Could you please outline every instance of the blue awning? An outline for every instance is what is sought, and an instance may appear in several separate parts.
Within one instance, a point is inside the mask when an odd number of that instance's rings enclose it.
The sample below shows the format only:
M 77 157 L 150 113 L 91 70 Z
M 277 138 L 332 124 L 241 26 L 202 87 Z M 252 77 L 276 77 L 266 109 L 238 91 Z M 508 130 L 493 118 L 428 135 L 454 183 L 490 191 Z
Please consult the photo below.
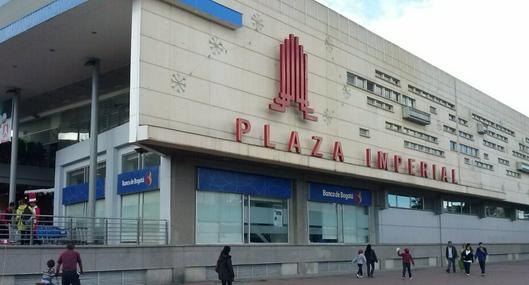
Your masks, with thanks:
M 197 190 L 224 192 L 230 193 L 247 194 L 258 196 L 285 199 L 291 198 L 292 192 L 292 183 L 290 179 L 259 175 L 206 168 L 198 168 L 198 181 Z

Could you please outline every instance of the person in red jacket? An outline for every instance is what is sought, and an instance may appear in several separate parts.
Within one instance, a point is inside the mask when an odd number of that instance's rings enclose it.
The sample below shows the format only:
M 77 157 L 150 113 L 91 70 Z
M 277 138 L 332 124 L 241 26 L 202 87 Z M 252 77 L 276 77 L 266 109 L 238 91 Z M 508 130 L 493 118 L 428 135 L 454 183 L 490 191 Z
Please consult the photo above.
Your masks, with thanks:
M 408 248 L 406 248 L 404 249 L 404 253 L 401 253 L 399 248 L 397 248 L 397 254 L 402 257 L 403 268 L 402 273 L 402 279 L 405 279 L 405 274 L 407 269 L 408 274 L 410 279 L 413 279 L 411 271 L 411 264 L 415 265 L 412 257 Z

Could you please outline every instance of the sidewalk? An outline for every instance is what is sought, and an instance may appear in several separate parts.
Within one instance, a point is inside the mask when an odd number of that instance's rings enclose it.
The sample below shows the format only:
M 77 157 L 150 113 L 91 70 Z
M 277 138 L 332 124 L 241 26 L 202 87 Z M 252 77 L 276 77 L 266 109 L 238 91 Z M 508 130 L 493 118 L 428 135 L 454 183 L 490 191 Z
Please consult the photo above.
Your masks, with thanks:
M 404 284 L 451 285 L 518 285 L 525 285 L 529 284 L 529 262 L 516 262 L 518 263 L 487 264 L 487 275 L 482 277 L 480 274 L 479 265 L 475 262 L 471 269 L 471 276 L 467 276 L 461 272 L 447 274 L 444 268 L 429 268 L 412 270 L 414 280 L 401 280 L 400 275 L 401 271 L 376 271 L 373 279 L 368 278 L 358 279 L 351 274 L 346 276 L 342 276 L 311 278 L 307 278 L 272 280 L 263 280 L 243 282 L 235 282 L 235 284 L 254 285 L 314 285 L 318 284 L 333 285 L 359 284 L 374 285 L 400 285 Z M 189 283 L 195 285 L 205 285 L 220 284 L 220 281 L 215 282 Z

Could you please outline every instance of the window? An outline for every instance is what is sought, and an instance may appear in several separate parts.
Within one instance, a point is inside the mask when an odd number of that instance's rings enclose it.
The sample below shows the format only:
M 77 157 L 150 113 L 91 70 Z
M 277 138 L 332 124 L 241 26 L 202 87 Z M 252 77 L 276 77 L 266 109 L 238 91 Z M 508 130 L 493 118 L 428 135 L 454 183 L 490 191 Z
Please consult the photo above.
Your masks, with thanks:
M 476 214 L 479 207 L 480 207 L 479 204 L 472 204 L 468 202 L 462 201 L 447 200 L 443 200 L 443 212 L 447 213 L 460 214 Z
M 396 78 L 389 75 L 380 71 L 376 70 L 375 72 L 375 76 L 387 82 L 400 87 L 400 80 L 396 79 Z
M 137 242 L 137 225 L 136 219 L 160 220 L 160 191 L 158 189 L 138 193 L 126 194 L 121 194 L 121 219 L 131 219 L 122 221 L 122 231 L 121 238 L 122 242 Z M 150 152 L 138 153 L 140 152 L 132 152 L 122 156 L 121 173 L 130 172 L 150 167 L 159 166 L 161 158 L 158 154 Z M 142 233 L 143 235 L 139 237 L 142 243 L 147 243 L 149 242 L 156 243 L 160 240 L 148 240 L 156 236 L 153 232 L 158 232 L 160 226 L 158 222 L 152 221 L 144 221 L 142 225 L 143 228 Z
M 502 152 L 505 152 L 505 147 L 494 143 L 486 140 L 483 140 L 483 144 L 488 147 Z
M 484 159 L 489 160 L 489 155 L 486 153 L 482 154 L 484 155 Z
M 519 145 L 519 149 L 520 151 L 525 153 L 528 154 L 529 154 L 529 146 L 527 146 L 523 144 L 520 143 Z
M 238 194 L 221 193 L 213 192 L 197 191 L 197 232 L 196 243 L 242 243 L 243 239 L 242 215 L 243 211 L 242 195 Z
M 476 148 L 471 147 L 463 144 L 459 144 L 459 152 L 470 156 L 479 157 L 479 150 Z M 457 151 L 457 143 L 453 141 L 450 141 L 450 149 L 453 151 Z
M 364 128 L 359 128 L 360 137 L 361 136 L 369 138 L 370 137 L 369 132 L 369 130 Z
M 405 95 L 399 93 L 390 89 L 358 76 L 352 73 L 348 72 L 347 75 L 348 84 L 354 86 L 363 90 L 377 95 L 398 103 L 402 105 L 413 107 L 415 106 L 415 99 Z
M 485 209 L 485 215 L 488 217 L 505 218 L 507 217 L 505 208 L 501 207 L 491 206 L 486 206 Z
M 443 125 L 443 129 L 444 131 L 455 135 L 456 133 L 456 129 L 452 127 L 445 125 Z
M 455 110 L 455 104 L 454 104 L 443 99 L 437 96 L 435 96 L 425 91 L 411 85 L 408 85 L 408 91 L 421 96 L 431 101 L 448 108 L 454 110 Z
M 393 112 L 393 105 L 389 104 L 379 100 L 369 97 L 367 97 L 367 104 L 384 110 L 389 112 Z
M 408 141 L 405 140 L 404 143 L 404 147 L 407 148 L 433 155 L 437 156 L 444 157 L 444 151 L 426 146 Z
M 512 135 L 510 136 L 515 136 L 515 132 L 505 127 L 504 127 L 500 124 L 494 122 L 474 113 L 472 113 L 472 115 L 473 119 L 486 125 L 496 129 L 507 134 Z
M 464 163 L 470 165 L 471 163 L 470 158 L 466 157 L 464 159 Z
M 430 107 L 430 112 L 433 114 L 437 114 L 437 109 L 435 107 L 431 106 Z
M 288 199 L 291 194 L 291 181 L 287 179 L 207 168 L 197 168 L 196 208 L 196 244 L 251 243 L 288 243 L 288 222 L 289 218 L 288 205 Z
M 504 141 L 504 142 L 508 142 L 508 138 L 502 135 L 498 134 L 493 131 L 487 129 L 486 131 L 485 129 L 485 133 L 494 138 Z
M 66 186 L 71 186 L 75 185 L 88 183 L 89 177 L 89 166 L 85 166 L 75 170 L 70 171 L 66 173 Z M 82 202 L 74 204 L 65 205 L 65 215 L 75 217 L 86 217 L 88 213 L 87 212 L 87 202 Z M 96 202 L 96 217 L 105 217 L 105 199 L 97 199 Z M 97 179 L 104 179 L 106 175 L 106 161 L 102 161 L 97 164 Z
M 456 116 L 452 114 L 449 114 L 449 119 L 450 121 L 454 121 L 455 123 L 456 119 Z
M 506 170 L 506 175 L 512 177 L 517 178 L 521 178 L 521 174 L 517 172 L 509 170 Z
M 464 126 L 468 126 L 468 121 L 464 119 L 460 118 L 458 118 L 459 125 L 460 124 Z
M 470 134 L 462 131 L 459 131 L 459 136 L 468 140 L 472 140 L 473 142 L 474 138 L 473 140 L 473 135 Z
M 412 129 L 411 128 L 403 127 L 400 125 L 386 121 L 386 129 L 401 133 L 420 139 L 430 142 L 434 143 L 438 143 L 438 138 L 434 136 L 427 134 L 423 132 Z
M 510 165 L 510 161 L 505 159 L 499 158 L 498 159 L 498 163 L 501 164 L 508 166 Z
M 493 165 L 481 162 L 477 160 L 475 160 L 474 163 L 475 166 L 480 168 L 488 170 L 493 171 Z
M 528 160 L 529 162 L 529 155 L 526 155 L 522 153 L 516 151 L 512 151 L 513 156 L 524 159 L 524 160 Z
M 526 143 L 529 143 L 529 137 L 526 137 L 525 140 Z
M 431 208 L 427 206 L 426 207 L 424 198 L 416 196 L 411 196 L 392 194 L 388 194 L 387 199 L 388 197 L 388 206 L 392 208 L 416 209 L 421 210 L 428 209 Z
M 310 242 L 317 243 L 364 243 L 368 242 L 368 208 L 359 206 L 331 203 L 323 203 L 310 201 L 308 206 L 309 208 L 309 236 Z

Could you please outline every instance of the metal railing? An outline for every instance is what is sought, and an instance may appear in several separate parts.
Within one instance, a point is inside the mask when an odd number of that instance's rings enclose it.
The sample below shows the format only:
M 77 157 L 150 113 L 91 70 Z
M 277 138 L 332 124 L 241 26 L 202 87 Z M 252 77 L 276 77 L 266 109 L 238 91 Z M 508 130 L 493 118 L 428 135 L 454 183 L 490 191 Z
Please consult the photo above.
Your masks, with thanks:
M 168 238 L 168 222 L 165 220 L 143 219 L 109 218 L 101 218 L 58 216 L 41 215 L 37 217 L 33 215 L 2 214 L 2 218 L 0 221 L 0 243 L 5 244 L 34 245 L 52 245 L 56 244 L 61 245 L 70 242 L 80 245 L 147 245 L 165 245 L 169 243 Z

